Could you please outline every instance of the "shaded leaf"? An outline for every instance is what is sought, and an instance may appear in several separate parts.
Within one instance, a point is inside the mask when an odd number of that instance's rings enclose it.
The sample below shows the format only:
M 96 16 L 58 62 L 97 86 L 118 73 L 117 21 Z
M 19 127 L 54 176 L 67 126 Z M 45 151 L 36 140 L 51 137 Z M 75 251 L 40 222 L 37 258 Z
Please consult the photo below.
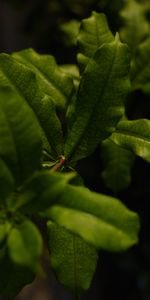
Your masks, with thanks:
M 49 207 L 57 201 L 61 196 L 61 194 L 67 182 L 71 180 L 74 176 L 74 174 L 70 172 L 63 175 L 59 174 L 59 178 L 56 173 L 52 173 L 51 171 L 45 170 L 46 171 L 41 171 L 36 173 L 27 183 L 20 191 L 19 199 L 16 203 L 16 208 L 14 205 L 14 209 L 21 207 L 23 212 L 30 212 L 31 214 L 36 212 L 43 211 Z
M 94 247 L 87 244 L 84 240 L 72 233 L 52 222 L 48 220 L 47 226 L 49 243 L 50 253 L 50 259 L 51 265 L 55 272 L 59 282 L 72 291 L 77 298 L 78 299 L 81 293 L 89 288 L 93 275 L 95 271 L 97 260 L 97 253 Z
M 0 203 L 5 203 L 6 199 L 9 197 L 14 190 L 15 188 L 15 182 L 12 174 L 6 163 L 5 164 L 4 160 L 0 159 Z
M 4 87 L 0 87 L 0 151 L 1 163 L 0 176 L 3 177 L 1 184 L 7 184 L 3 188 L 2 192 L 1 197 L 5 197 L 5 192 L 7 196 L 12 190 L 14 186 L 14 181 L 13 176 L 17 181 L 19 183 L 31 176 L 34 171 L 38 169 L 40 165 L 41 153 L 41 139 L 40 128 L 36 118 L 33 112 L 21 96 L 17 93 L 10 87 L 6 86 Z
M 129 185 L 131 181 L 131 170 L 134 163 L 135 158 L 134 154 L 130 151 L 119 146 L 114 143 L 109 139 L 106 139 L 102 144 L 102 160 L 104 168 L 104 169 L 101 175 L 104 182 L 107 188 L 111 189 L 115 194 L 120 191 L 127 188 Z
M 121 17 L 123 21 L 124 25 L 120 30 L 120 36 L 122 41 L 127 43 L 128 44 L 130 48 L 132 53 L 134 53 L 138 45 L 146 38 L 150 35 L 150 26 L 145 14 L 144 6 L 135 0 L 127 0 L 123 8 L 120 13 Z
M 40 259 L 42 252 L 43 248 L 43 244 L 40 232 L 37 228 L 30 220 L 26 219 L 19 224 L 16 224 L 12 229 L 8 237 L 7 242 L 8 249 L 9 255 L 13 263 L 18 265 L 26 267 L 35 272 L 39 270 Z
M 137 155 L 144 159 L 148 162 L 150 162 L 150 120 L 144 119 L 138 119 L 140 120 L 128 121 L 123 121 L 119 122 L 115 132 L 111 135 L 110 139 L 117 144 L 132 151 Z
M 12 56 L 23 64 L 31 69 L 35 74 L 37 78 L 40 87 L 43 92 L 49 95 L 55 104 L 57 106 L 61 108 L 65 109 L 72 95 L 73 87 L 72 81 L 70 77 L 62 72 L 60 67 L 57 65 L 54 57 L 50 55 L 41 55 L 37 53 L 32 49 L 27 49 L 22 51 L 14 53 Z
M 63 33 L 64 37 L 63 36 L 64 40 L 64 41 L 67 46 L 72 46 L 76 45 L 78 33 L 79 33 L 80 23 L 81 22 L 74 19 L 72 20 L 62 24 L 60 28 Z
M 12 262 L 9 258 L 8 254 L 6 253 L 2 260 L 0 260 L 0 295 L 4 297 L 5 296 L 10 297 L 11 299 L 16 296 L 25 285 L 30 283 L 32 282 L 34 278 L 34 274 L 26 268 L 25 267 L 21 267 L 13 263 Z
M 140 45 L 137 50 L 135 54 L 135 56 L 131 66 L 131 74 L 132 88 L 133 90 L 137 90 L 139 89 L 143 91 L 144 93 L 149 94 L 150 94 L 150 51 L 150 38 L 149 38 Z
M 21 63 L 19 62 L 9 55 L 5 54 L 0 54 L 0 66 L 1 70 L 0 79 L 1 79 L 0 86 L 9 86 L 15 90 L 17 94 L 21 95 L 28 103 L 35 113 L 41 126 L 42 133 L 44 145 L 47 149 L 47 143 L 49 147 L 52 154 L 55 158 L 62 154 L 63 137 L 61 125 L 55 111 L 55 106 L 51 98 L 47 95 L 43 93 L 39 87 L 38 83 L 37 78 L 33 71 Z
M 130 88 L 130 84 L 128 75 L 129 73 L 129 58 L 128 47 L 120 42 L 117 34 L 115 41 L 111 43 L 105 44 L 99 48 L 93 58 L 89 62 L 82 76 L 76 101 L 73 108 L 71 110 L 71 116 L 69 116 L 69 129 L 64 151 L 66 159 L 76 161 L 91 154 L 102 140 L 107 138 L 111 134 L 124 112 L 124 103 Z
M 113 34 L 111 32 L 108 27 L 107 20 L 104 14 L 100 14 L 92 11 L 92 15 L 88 18 L 81 21 L 81 25 L 79 33 L 77 40 L 79 48 L 79 52 L 78 57 L 77 55 L 79 66 L 80 64 L 81 71 L 83 71 L 90 58 L 92 58 L 97 50 L 101 46 L 105 43 L 108 43 L 113 42 L 114 38 Z

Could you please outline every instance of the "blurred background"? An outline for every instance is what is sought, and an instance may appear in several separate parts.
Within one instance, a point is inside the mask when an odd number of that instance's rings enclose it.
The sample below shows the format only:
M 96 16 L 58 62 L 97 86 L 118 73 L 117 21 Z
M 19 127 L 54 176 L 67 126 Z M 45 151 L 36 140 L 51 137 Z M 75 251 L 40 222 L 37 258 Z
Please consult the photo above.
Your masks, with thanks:
M 79 21 L 83 18 L 90 16 L 92 10 L 105 13 L 112 31 L 115 32 L 120 28 L 120 22 L 119 12 L 125 1 L 117 0 L 111 1 L 107 0 L 16 0 L 0 0 L 0 52 L 5 52 L 9 53 L 31 47 L 40 53 L 45 53 L 54 55 L 59 64 L 76 63 L 76 47 L 69 38 L 64 28 L 66 23 L 73 20 Z M 132 173 L 132 181 L 130 186 L 124 191 L 117 194 L 117 197 L 121 199 L 129 208 L 139 213 L 141 220 L 140 242 L 138 246 L 134 247 L 125 253 L 117 254 L 106 253 L 100 252 L 98 266 L 91 287 L 82 298 L 84 300 L 107 300 L 111 299 L 132 300 L 150 300 L 150 220 L 149 216 L 150 186 L 150 169 L 147 163 L 137 157 Z M 74 298 L 65 289 L 58 284 L 51 270 L 46 264 L 48 276 L 46 280 L 37 280 L 31 285 L 23 290 L 14 300 L 71 300 Z M 106 193 L 111 195 L 111 191 L 105 187 L 100 176 L 103 167 L 99 149 L 89 158 L 82 160 L 78 166 L 78 171 L 83 177 L 87 186 L 91 189 L 102 193 Z M 150 107 L 150 99 L 138 91 L 133 98 L 127 113 L 132 120 L 141 117 L 149 117 Z M 141 1 L 147 12 L 147 16 L 149 20 L 149 8 L 150 4 L 149 0 Z

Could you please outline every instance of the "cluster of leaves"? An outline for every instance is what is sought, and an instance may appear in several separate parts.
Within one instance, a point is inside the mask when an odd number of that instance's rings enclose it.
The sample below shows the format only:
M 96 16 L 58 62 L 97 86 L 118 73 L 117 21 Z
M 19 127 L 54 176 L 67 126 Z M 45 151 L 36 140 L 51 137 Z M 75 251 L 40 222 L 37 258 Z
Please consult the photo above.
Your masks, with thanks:
M 140 10 L 139 14 L 143 16 L 142 26 L 136 32 L 136 48 L 132 50 L 132 57 L 130 61 L 130 52 L 128 46 L 120 41 L 119 34 L 113 35 L 109 29 L 105 15 L 93 12 L 91 17 L 82 21 L 77 36 L 78 48 L 77 65 L 58 66 L 54 58 L 49 55 L 39 55 L 34 50 L 30 49 L 8 55 L 0 54 L 0 192 L 0 294 L 13 296 L 18 293 L 20 289 L 37 275 L 43 274 L 41 259 L 43 251 L 43 239 L 35 221 L 40 218 L 47 223 L 47 235 L 50 253 L 50 262 L 60 282 L 72 291 L 78 300 L 81 293 L 89 287 L 97 263 L 97 250 L 101 249 L 109 251 L 122 251 L 137 243 L 139 227 L 139 220 L 137 214 L 131 211 L 116 198 L 93 192 L 86 188 L 82 180 L 75 170 L 77 162 L 81 159 L 90 155 L 100 146 L 105 163 L 105 169 L 103 173 L 105 184 L 111 189 L 116 192 L 127 186 L 130 180 L 130 172 L 136 154 L 150 163 L 150 121 L 146 119 L 128 120 L 125 115 L 125 103 L 131 91 L 142 90 L 143 93 L 150 94 L 150 74 L 149 61 L 150 43 L 149 32 L 146 28 L 149 24 L 144 17 L 145 12 Z M 134 9 L 127 3 L 122 13 L 125 20 L 124 26 L 120 31 L 121 39 L 130 45 L 132 39 L 130 35 L 132 25 L 128 17 L 132 14 L 125 14 L 126 10 Z

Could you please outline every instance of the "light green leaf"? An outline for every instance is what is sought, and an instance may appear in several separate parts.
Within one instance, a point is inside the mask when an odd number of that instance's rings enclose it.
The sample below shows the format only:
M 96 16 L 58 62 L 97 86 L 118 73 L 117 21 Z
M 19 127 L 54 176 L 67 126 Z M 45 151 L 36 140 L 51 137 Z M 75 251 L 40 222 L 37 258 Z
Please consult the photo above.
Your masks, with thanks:
M 41 55 L 37 53 L 32 49 L 27 49 L 22 51 L 14 53 L 12 56 L 23 64 L 31 69 L 35 74 L 37 78 L 40 87 L 43 92 L 49 95 L 57 107 L 65 109 L 72 95 L 73 87 L 72 80 L 70 76 L 69 76 L 60 70 L 62 69 L 57 65 L 55 60 L 53 56 L 49 55 Z
M 135 157 L 133 153 L 129 150 L 123 148 L 119 146 L 114 143 L 109 139 L 106 139 L 102 144 L 102 153 L 101 155 L 104 168 L 104 169 L 101 175 L 104 182 L 107 188 L 111 189 L 115 194 L 120 191 L 127 188 L 129 185 L 131 181 L 131 170 L 134 163 Z
M 123 121 L 119 122 L 115 132 L 111 135 L 110 139 L 117 144 L 132 151 L 137 155 L 144 159 L 148 162 L 150 162 L 150 120 L 144 119 L 138 119 L 140 120 L 130 121 Z
M 82 76 L 76 101 L 73 109 L 71 109 L 71 116 L 69 116 L 69 127 L 68 135 L 65 146 L 65 157 L 69 160 L 75 161 L 91 154 L 100 142 L 108 137 L 115 129 L 117 123 L 124 113 L 124 102 L 130 89 L 129 74 L 129 63 L 130 65 L 128 47 L 119 41 L 118 35 L 116 35 L 115 41 L 111 43 L 105 44 L 98 49 L 94 56 L 89 62 Z
M 40 258 L 42 254 L 43 246 L 41 235 L 39 231 L 35 225 L 30 221 L 30 220 L 26 219 L 19 224 L 13 227 L 9 235 L 7 240 L 7 244 L 9 255 L 13 263 L 18 265 L 21 266 L 27 267 L 33 271 L 36 272 L 39 270 Z
M 150 52 L 150 38 L 149 38 L 141 44 L 140 45 L 137 50 L 131 66 L 131 73 L 132 89 L 135 90 L 141 90 L 145 93 L 149 95 L 150 95 Z
M 61 65 L 60 67 L 64 73 L 65 72 L 67 74 L 69 74 L 73 79 L 74 85 L 76 89 L 78 88 L 80 80 L 80 76 L 78 66 L 76 65 L 71 64 L 67 64 L 65 65 Z
M 62 24 L 60 28 L 64 35 L 64 41 L 67 46 L 72 46 L 76 45 L 77 40 L 77 36 L 79 32 L 80 25 L 80 21 L 78 21 L 74 19 L 72 20 Z
M 125 25 L 121 28 L 120 32 L 120 36 L 122 41 L 127 43 L 131 49 L 132 53 L 134 53 L 138 45 L 146 38 L 150 35 L 150 26 L 145 14 L 144 7 L 144 6 L 135 0 L 127 0 L 123 8 L 120 13 L 122 19 Z
M 53 220 L 60 225 L 65 227 L 76 234 L 82 237 L 87 242 L 98 248 L 113 251 L 119 251 L 124 250 L 136 243 L 139 226 L 137 214 L 130 211 L 118 200 L 109 196 L 89 191 L 87 188 L 73 186 L 67 183 L 66 179 L 70 174 L 49 173 L 46 171 L 42 171 L 42 175 L 40 179 L 35 180 L 33 186 L 31 181 L 30 189 L 27 189 L 27 193 L 21 196 L 22 200 L 25 195 L 28 200 L 27 206 L 22 206 L 23 211 L 25 212 L 27 207 L 29 212 L 37 211 L 34 204 L 36 200 L 40 213 L 40 201 L 41 205 L 42 216 Z M 48 208 L 47 211 L 43 212 L 43 207 Z M 38 185 L 40 181 L 42 185 Z
M 79 298 L 81 293 L 89 288 L 92 278 L 96 268 L 97 259 L 98 257 L 95 248 L 87 244 L 84 240 L 72 233 L 52 222 L 48 220 L 47 227 L 49 244 L 50 254 L 50 259 L 51 265 L 55 272 L 59 282 L 69 289 L 75 295 L 77 299 Z
M 1 81 L 0 82 L 0 86 L 9 86 L 14 89 L 16 93 L 20 95 L 27 101 L 29 105 L 35 113 L 41 126 L 41 129 L 44 143 L 43 147 L 47 149 L 46 140 L 49 145 L 51 153 L 54 158 L 58 158 L 58 156 L 62 154 L 63 135 L 61 125 L 55 111 L 55 106 L 51 98 L 46 94 L 44 94 L 39 86 L 37 78 L 33 71 L 21 63 L 19 62 L 9 55 L 5 54 L 0 54 L 0 67 L 1 71 L 0 76 Z
M 90 58 L 92 58 L 97 50 L 101 46 L 105 43 L 109 43 L 114 41 L 114 37 L 110 30 L 109 29 L 107 22 L 107 20 L 104 14 L 100 14 L 92 11 L 92 15 L 88 18 L 81 21 L 81 25 L 78 37 L 77 39 L 79 47 L 79 52 L 78 57 L 77 55 L 79 66 L 80 64 L 81 71 L 83 71 Z
M 13 190 L 14 186 L 14 177 L 18 183 L 26 179 L 31 176 L 34 171 L 38 169 L 40 165 L 41 153 L 41 139 L 40 128 L 36 118 L 33 112 L 21 96 L 17 93 L 11 87 L 5 86 L 4 88 L 0 87 L 0 153 L 1 161 L 0 177 L 3 177 L 1 183 L 6 184 L 2 189 L 1 197 L 7 196 Z

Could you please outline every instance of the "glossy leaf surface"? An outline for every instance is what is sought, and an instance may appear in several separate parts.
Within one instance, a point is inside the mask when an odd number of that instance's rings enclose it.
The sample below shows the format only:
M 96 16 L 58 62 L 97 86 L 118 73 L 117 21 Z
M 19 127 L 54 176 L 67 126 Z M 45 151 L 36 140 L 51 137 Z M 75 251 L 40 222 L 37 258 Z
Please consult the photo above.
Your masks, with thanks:
M 40 180 L 41 184 L 37 190 L 36 180 L 38 181 L 38 175 L 33 185 L 31 184 L 27 194 L 29 198 L 30 202 L 28 202 L 28 211 L 30 211 L 30 204 L 31 206 L 31 213 L 33 212 L 35 206 L 35 211 L 37 211 L 35 205 L 31 204 L 37 201 L 37 207 L 39 202 L 44 203 L 45 207 L 49 208 L 47 211 L 43 212 L 43 216 L 50 217 L 58 224 L 81 236 L 86 241 L 96 247 L 111 251 L 119 251 L 124 250 L 137 242 L 137 237 L 139 225 L 137 214 L 130 211 L 118 200 L 109 196 L 89 191 L 87 188 L 73 186 L 67 183 L 62 182 L 62 178 L 64 175 L 49 173 L 43 171 L 43 185 L 41 176 Z M 23 209 L 25 210 L 25 205 Z
M 144 119 L 138 119 L 140 120 L 130 121 L 120 121 L 118 125 L 115 132 L 112 134 L 111 138 L 113 141 L 121 146 L 131 150 L 132 151 L 137 155 L 144 159 L 148 162 L 150 162 L 150 120 Z
M 13 54 L 13 57 L 18 60 L 23 64 L 31 69 L 35 74 L 37 78 L 40 87 L 43 92 L 49 95 L 57 107 L 59 107 L 65 109 L 71 97 L 73 86 L 72 81 L 70 76 L 69 76 L 60 70 L 62 69 L 57 65 L 55 60 L 53 56 L 49 55 L 41 55 L 37 53 L 32 49 L 27 49 Z
M 111 43 L 105 44 L 98 49 L 93 57 L 89 62 L 82 76 L 76 101 L 71 111 L 72 116 L 69 116 L 69 129 L 68 136 L 65 147 L 65 157 L 69 160 L 78 160 L 91 154 L 102 140 L 107 138 L 114 130 L 124 111 L 124 102 L 130 89 L 129 76 L 129 55 L 127 46 L 119 42 L 118 36 L 117 35 L 115 41 Z
M 0 57 L 1 81 L 0 86 L 9 86 L 15 90 L 17 94 L 21 95 L 22 97 L 29 105 L 35 113 L 41 126 L 42 134 L 49 143 L 50 150 L 54 158 L 62 154 L 62 147 L 63 141 L 62 130 L 60 122 L 56 114 L 55 110 L 55 106 L 51 98 L 46 94 L 44 94 L 39 86 L 37 78 L 33 71 L 7 54 L 1 54 Z

